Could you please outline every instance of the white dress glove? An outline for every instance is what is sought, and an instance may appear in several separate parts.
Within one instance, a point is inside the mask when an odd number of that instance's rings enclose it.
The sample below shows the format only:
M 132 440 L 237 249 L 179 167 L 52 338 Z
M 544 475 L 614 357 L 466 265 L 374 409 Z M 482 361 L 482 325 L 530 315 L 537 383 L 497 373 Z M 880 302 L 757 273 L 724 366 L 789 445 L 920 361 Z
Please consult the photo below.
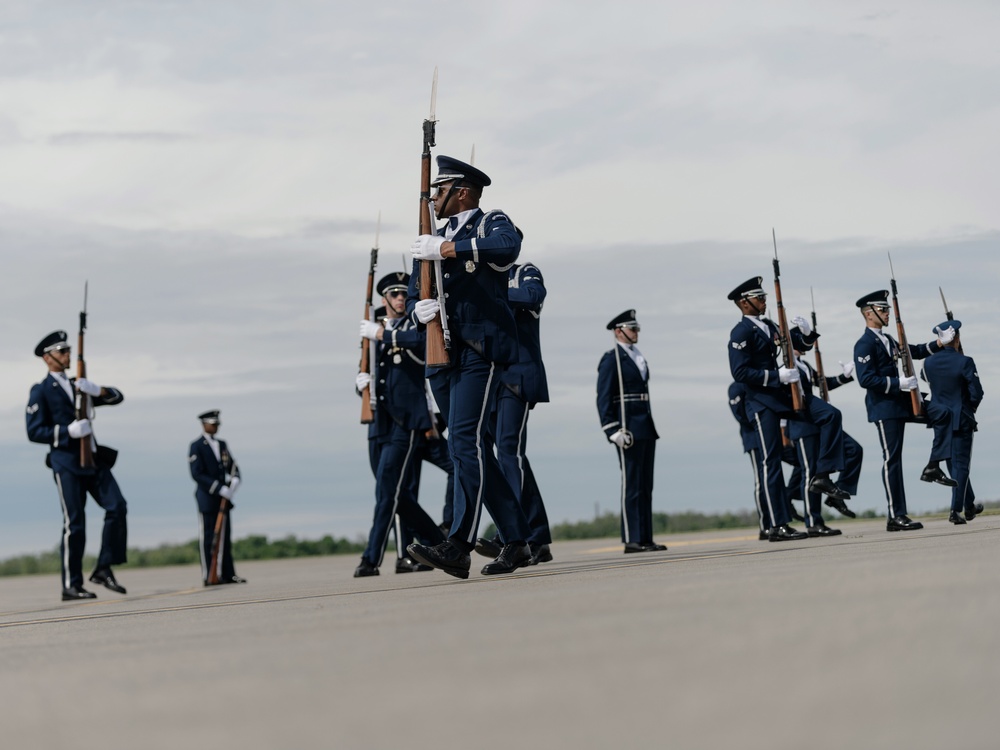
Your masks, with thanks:
M 232 491 L 229 486 L 223 485 L 219 490 L 219 495 L 224 498 L 228 500 L 232 499 Z
M 85 394 L 95 397 L 100 396 L 102 390 L 101 386 L 85 378 L 79 378 L 74 381 L 74 384 L 77 390 Z
M 81 438 L 92 434 L 92 427 L 89 419 L 83 419 L 79 420 L 76 420 L 70 423 L 67 428 L 68 433 L 71 438 Z
M 240 477 L 233 477 L 230 482 L 229 487 L 231 494 L 229 500 L 235 495 L 237 490 L 240 485 Z
M 800 374 L 797 368 L 788 368 L 782 367 L 778 369 L 779 379 L 782 384 L 789 384 L 799 382 L 800 378 Z
M 609 440 L 617 446 L 621 448 L 629 448 L 632 444 L 633 440 L 631 435 L 620 430 L 609 436 Z
M 955 329 L 952 327 L 948 327 L 942 330 L 937 328 L 935 329 L 938 334 L 938 344 L 943 346 L 951 343 L 955 337 Z
M 437 299 L 431 298 L 424 300 L 420 300 L 416 302 L 414 310 L 418 321 L 423 324 L 426 324 L 435 318 L 440 309 L 439 303 Z
M 901 377 L 899 380 L 899 386 L 901 391 L 911 391 L 917 388 L 918 382 L 916 376 L 910 376 L 908 377 Z
M 843 363 L 845 362 L 839 361 L 842 368 L 844 377 L 848 378 L 852 377 L 855 367 L 853 362 Z
M 811 334 L 813 330 L 810 323 L 804 318 L 800 316 L 792 318 L 792 323 L 800 330 L 803 335 L 807 336 Z
M 411 253 L 414 260 L 442 260 L 441 247 L 444 241 L 443 237 L 436 235 L 420 235 L 411 246 Z
M 382 326 L 374 322 L 366 320 L 362 320 L 360 326 L 360 337 L 376 341 L 379 339 L 378 335 L 382 328 Z
M 371 376 L 369 373 L 361 372 L 357 374 L 356 381 L 356 388 L 359 392 L 363 390 L 370 385 L 371 380 Z

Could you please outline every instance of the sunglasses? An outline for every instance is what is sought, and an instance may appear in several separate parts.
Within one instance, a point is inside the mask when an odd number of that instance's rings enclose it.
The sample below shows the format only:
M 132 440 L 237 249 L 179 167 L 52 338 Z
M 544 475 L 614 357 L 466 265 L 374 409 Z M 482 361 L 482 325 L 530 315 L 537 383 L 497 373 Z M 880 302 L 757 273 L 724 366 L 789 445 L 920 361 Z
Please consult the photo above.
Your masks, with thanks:
M 390 290 L 384 295 L 388 298 L 394 298 L 406 295 L 406 290 Z

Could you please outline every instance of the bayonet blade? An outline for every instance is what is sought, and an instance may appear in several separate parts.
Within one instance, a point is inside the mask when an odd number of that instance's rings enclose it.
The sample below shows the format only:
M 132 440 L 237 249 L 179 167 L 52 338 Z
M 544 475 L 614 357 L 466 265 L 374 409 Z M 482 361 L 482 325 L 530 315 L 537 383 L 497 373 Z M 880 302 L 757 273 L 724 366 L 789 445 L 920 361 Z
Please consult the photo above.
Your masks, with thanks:
M 476 165 L 475 164 L 475 145 L 474 143 L 472 144 L 470 160 L 469 164 L 472 166 Z
M 88 292 L 89 280 L 85 280 L 85 291 L 83 308 L 83 312 L 86 313 L 87 308 Z
M 379 247 L 380 231 L 381 215 L 381 211 L 378 212 L 377 223 L 376 228 L 375 241 L 373 249 L 378 251 Z
M 438 69 L 436 65 L 434 70 L 430 106 L 429 121 L 436 122 L 436 103 L 438 79 Z
M 946 313 L 949 313 L 950 311 L 944 295 L 942 287 L 939 286 L 939 291 L 944 308 Z
M 887 254 L 890 266 L 891 278 L 894 282 L 895 278 L 894 270 L 891 258 L 891 253 L 887 251 Z
M 813 315 L 815 316 L 815 303 L 813 287 L 810 287 L 810 292 L 812 308 Z

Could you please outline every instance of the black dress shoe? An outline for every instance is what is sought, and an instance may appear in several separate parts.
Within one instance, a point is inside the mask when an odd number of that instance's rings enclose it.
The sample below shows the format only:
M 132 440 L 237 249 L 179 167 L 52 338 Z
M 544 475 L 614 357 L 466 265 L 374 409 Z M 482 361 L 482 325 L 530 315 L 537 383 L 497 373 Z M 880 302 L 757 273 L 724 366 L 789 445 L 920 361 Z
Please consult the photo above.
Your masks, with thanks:
M 828 506 L 836 510 L 843 515 L 850 518 L 856 518 L 856 513 L 847 506 L 843 499 L 837 498 L 829 497 L 823 502 Z
M 363 558 L 362 558 L 360 563 L 355 570 L 353 576 L 355 578 L 376 576 L 380 575 L 378 567 L 373 565 Z M 398 565 L 397 567 L 397 573 L 398 571 Z
M 956 511 L 951 511 L 948 520 L 953 524 L 958 525 L 962 525 L 967 523 L 966 519 Z
M 476 540 L 475 551 L 482 556 L 492 559 L 496 559 L 501 553 L 503 545 L 498 535 L 491 540 L 480 538 Z
M 808 539 L 808 534 L 797 530 L 787 524 L 772 527 L 769 534 L 769 540 L 773 542 Z
M 901 515 L 887 520 L 887 531 L 891 532 L 900 531 L 906 531 L 922 529 L 924 524 L 913 521 L 904 515 Z
M 231 584 L 244 584 L 248 582 L 246 579 L 234 574 L 234 575 L 227 579 L 222 580 L 222 583 Z
M 433 569 L 431 566 L 425 565 L 409 557 L 405 556 L 396 560 L 395 571 L 397 574 L 404 573 L 429 571 Z
M 531 557 L 527 543 L 513 543 L 504 545 L 497 559 L 483 567 L 481 571 L 482 575 L 493 575 L 510 573 L 521 567 L 529 565 Z
M 920 479 L 926 482 L 935 482 L 949 487 L 953 487 L 957 486 L 957 482 L 947 476 L 939 466 L 928 465 L 923 470 Z
M 666 551 L 668 546 L 652 542 L 643 543 L 644 551 L 650 552 L 659 551 Z
M 102 568 L 94 571 L 89 580 L 93 583 L 104 586 L 110 590 L 120 594 L 127 594 L 126 589 L 117 582 L 110 568 Z
M 973 505 L 966 507 L 964 513 L 965 519 L 969 521 L 973 520 L 976 515 L 983 513 L 984 507 L 982 503 L 977 503 Z
M 644 545 L 639 543 L 633 542 L 629 542 L 624 544 L 624 554 L 640 553 L 647 551 Z
M 549 562 L 553 560 L 549 545 L 531 542 L 529 542 L 530 561 L 529 565 L 536 565 L 540 563 Z
M 816 475 L 810 482 L 808 489 L 812 492 L 820 494 L 825 494 L 832 498 L 838 499 L 843 501 L 849 499 L 850 494 L 839 488 L 828 476 L 820 475 Z
M 807 533 L 809 537 L 833 536 L 842 534 L 841 530 L 829 527 L 824 524 L 818 524 L 808 528 Z
M 407 548 L 408 555 L 419 562 L 441 570 L 453 576 L 463 579 L 468 579 L 471 562 L 469 554 L 461 550 L 450 541 L 446 541 L 434 546 L 429 546 L 417 543 L 410 544 Z
M 72 587 L 62 589 L 62 601 L 88 599 L 97 599 L 96 594 L 83 589 L 82 586 L 72 586 Z
M 758 538 L 760 541 L 768 541 L 770 537 L 770 533 L 769 529 L 767 530 L 760 530 Z

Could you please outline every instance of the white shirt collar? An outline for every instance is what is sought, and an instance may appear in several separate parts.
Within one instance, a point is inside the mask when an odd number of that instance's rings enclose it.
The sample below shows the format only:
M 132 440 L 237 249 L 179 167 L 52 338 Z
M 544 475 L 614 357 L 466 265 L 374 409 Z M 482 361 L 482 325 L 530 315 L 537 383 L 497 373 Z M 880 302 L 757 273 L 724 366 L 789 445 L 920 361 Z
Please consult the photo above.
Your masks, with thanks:
M 457 234 L 459 229 L 463 227 L 479 209 L 473 208 L 462 212 L 448 219 L 448 223 L 445 230 L 444 239 L 450 241 Z M 452 228 L 452 223 L 455 223 L 455 229 Z M 451 222 L 453 217 L 457 221 Z

